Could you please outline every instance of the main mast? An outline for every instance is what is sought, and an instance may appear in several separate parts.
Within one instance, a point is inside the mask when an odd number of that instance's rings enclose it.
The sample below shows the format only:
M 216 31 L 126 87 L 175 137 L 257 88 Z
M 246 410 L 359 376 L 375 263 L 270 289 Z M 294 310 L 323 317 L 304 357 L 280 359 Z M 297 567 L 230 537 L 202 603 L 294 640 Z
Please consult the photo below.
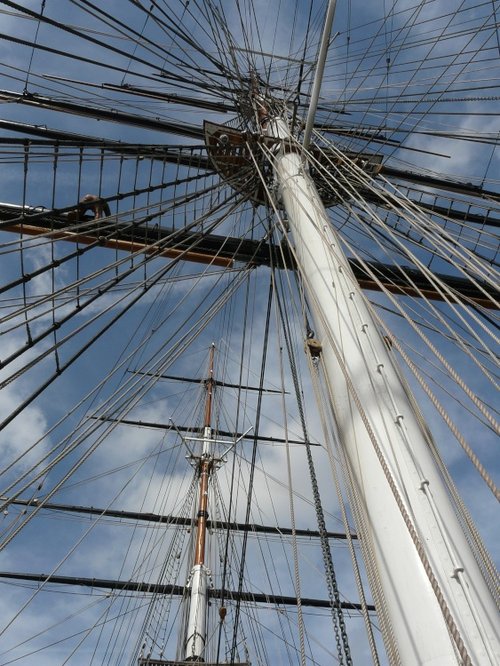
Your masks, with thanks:
M 367 568 L 391 664 L 446 666 L 461 664 L 496 665 L 500 659 L 500 650 L 497 633 L 497 611 L 494 597 L 487 585 L 458 519 L 432 453 L 431 436 L 414 407 L 414 402 L 345 255 L 309 171 L 307 155 L 336 0 L 330 0 L 318 61 L 303 147 L 292 136 L 286 113 L 277 114 L 261 95 L 254 81 L 253 90 L 255 114 L 263 136 L 276 139 L 276 144 L 265 151 L 272 166 L 278 192 L 278 203 L 286 212 L 297 264 L 312 313 L 317 336 L 322 346 L 322 364 L 340 442 L 350 475 L 354 493 L 360 500 L 357 512 L 358 530 L 366 541 L 364 552 L 370 554 Z
M 349 264 L 310 175 L 306 156 L 290 132 L 286 116 L 273 115 L 261 98 L 256 98 L 256 107 L 263 134 L 276 139 L 275 147 L 269 150 L 281 204 L 286 211 L 297 264 L 312 311 L 316 333 L 322 345 L 322 364 L 340 440 L 356 495 L 361 500 L 357 518 L 365 527 L 363 532 L 372 561 L 367 566 L 384 635 L 390 644 L 389 657 L 392 663 L 441 666 L 463 664 L 496 664 L 499 653 L 496 631 L 496 606 L 457 517 L 432 454 L 430 435 L 414 409 L 410 395 Z

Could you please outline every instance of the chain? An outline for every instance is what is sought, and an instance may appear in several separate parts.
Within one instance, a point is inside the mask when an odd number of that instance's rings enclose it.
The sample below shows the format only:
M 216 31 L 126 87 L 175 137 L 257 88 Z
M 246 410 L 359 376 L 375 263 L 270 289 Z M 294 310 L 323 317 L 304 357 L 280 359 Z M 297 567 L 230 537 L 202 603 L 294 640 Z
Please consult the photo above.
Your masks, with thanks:
M 362 611 L 374 666 L 380 666 L 380 662 L 372 626 L 367 607 L 365 594 L 357 557 L 355 551 L 344 499 L 332 446 L 329 440 L 338 445 L 337 438 L 331 434 L 328 427 L 325 409 L 327 404 L 321 390 L 320 371 L 320 358 L 311 356 L 311 350 L 307 349 L 308 363 L 315 397 L 318 408 L 332 475 L 335 485 L 340 507 L 349 550 L 353 567 L 353 571 L 358 592 L 362 607 Z M 342 454 L 340 450 L 338 464 L 346 479 L 348 473 L 341 458 Z M 309 337 L 309 328 L 306 316 L 306 328 Z M 380 604 L 376 605 L 378 615 Z M 395 659 L 390 663 L 396 663 Z M 353 516 L 355 511 L 353 506 Z
M 352 665 L 347 633 L 344 619 L 341 604 L 331 552 L 325 524 L 323 509 L 320 496 L 310 444 L 306 440 L 306 452 L 317 520 L 323 559 L 325 568 L 329 599 L 331 607 L 338 653 L 340 665 L 344 663 L 342 655 L 342 647 L 343 645 L 347 666 Z M 300 412 L 302 412 L 300 405 L 299 407 Z M 340 627 L 340 636 L 339 635 L 339 625 Z M 341 636 L 342 646 L 340 640 Z
M 315 510 L 325 571 L 326 579 L 334 629 L 337 650 L 340 664 L 345 664 L 352 666 L 352 661 L 345 622 L 329 543 L 323 509 L 310 445 L 308 441 L 307 429 L 301 396 L 295 360 L 291 348 L 288 328 L 284 319 L 281 305 L 278 298 L 278 305 L 284 329 L 284 335 L 288 353 L 293 381 L 305 444 L 307 460 L 312 489 L 314 506 Z

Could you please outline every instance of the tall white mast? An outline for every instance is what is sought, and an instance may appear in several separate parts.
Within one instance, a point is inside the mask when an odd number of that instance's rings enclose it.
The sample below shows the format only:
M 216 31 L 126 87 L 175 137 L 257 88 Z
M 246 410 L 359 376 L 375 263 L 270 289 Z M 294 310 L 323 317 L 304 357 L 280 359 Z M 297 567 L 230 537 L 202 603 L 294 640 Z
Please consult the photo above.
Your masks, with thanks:
M 394 362 L 344 254 L 302 156 L 293 146 L 285 119 L 275 118 L 269 121 L 266 133 L 283 140 L 274 161 L 274 170 L 293 239 L 299 271 L 312 308 L 316 333 L 322 344 L 322 358 L 340 439 L 371 535 L 371 547 L 401 664 L 444 666 L 471 663 L 480 666 L 500 663 L 496 606 L 461 527 L 430 451 L 428 436 L 418 420 Z
M 312 309 L 316 334 L 322 345 L 322 361 L 340 438 L 356 493 L 361 498 L 361 510 L 371 536 L 370 550 L 383 594 L 377 603 L 384 606 L 395 647 L 391 660 L 396 663 L 419 666 L 494 665 L 500 663 L 496 605 L 458 520 L 431 452 L 428 434 L 415 413 L 410 397 L 364 296 L 344 254 L 308 170 L 307 162 L 292 140 L 286 120 L 280 117 L 269 118 L 261 100 L 257 100 L 263 129 L 270 136 L 281 140 L 280 149 L 274 151 L 274 171 L 283 205 L 287 213 L 299 271 Z M 329 38 L 329 30 L 325 30 L 323 48 Z

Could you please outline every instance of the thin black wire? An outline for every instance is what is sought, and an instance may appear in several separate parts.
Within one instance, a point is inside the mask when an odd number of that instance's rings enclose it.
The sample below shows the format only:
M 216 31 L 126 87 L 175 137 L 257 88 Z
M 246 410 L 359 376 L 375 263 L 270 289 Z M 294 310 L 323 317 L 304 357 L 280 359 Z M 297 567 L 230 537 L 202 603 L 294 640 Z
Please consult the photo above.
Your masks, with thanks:
M 252 500 L 254 479 L 255 475 L 255 465 L 257 453 L 258 437 L 260 429 L 260 422 L 262 414 L 262 406 L 264 382 L 267 360 L 269 340 L 271 309 L 273 298 L 273 283 L 270 278 L 265 324 L 259 383 L 259 389 L 254 429 L 254 437 L 250 470 L 250 476 L 248 481 L 247 494 L 247 501 L 245 517 L 245 524 L 249 525 Z M 244 581 L 246 553 L 248 538 L 248 531 L 245 531 L 243 536 L 238 577 L 238 592 L 241 593 Z M 236 653 L 238 644 L 238 628 L 240 620 L 240 614 L 241 600 L 238 599 L 235 606 L 235 617 L 233 627 L 233 637 L 231 649 L 231 663 L 234 663 Z
M 31 51 L 29 63 L 27 68 L 24 89 L 24 93 L 28 93 L 28 87 L 30 74 L 35 50 L 34 46 Z M 34 38 L 33 41 L 35 45 L 38 40 L 38 36 L 41 22 L 38 19 Z M 41 4 L 40 13 L 42 16 L 45 9 L 45 4 L 46 0 L 41 0 Z
M 227 517 L 228 527 L 226 533 L 223 560 L 223 568 L 221 582 L 221 606 L 224 606 L 228 574 L 229 558 L 230 534 L 230 524 L 233 519 L 233 503 L 236 508 L 234 500 L 234 487 L 236 479 L 236 469 L 237 453 L 235 450 L 232 461 L 231 481 L 229 491 L 229 505 L 227 511 Z M 244 358 L 246 343 L 248 323 L 250 288 L 250 281 L 248 281 L 245 299 L 243 317 L 243 329 L 244 333 L 241 341 L 240 364 L 239 385 L 237 402 L 238 408 L 236 419 L 235 430 L 238 431 L 238 427 L 240 415 L 240 408 L 243 380 Z M 218 633 L 216 659 L 217 664 L 220 659 L 220 654 L 222 643 L 223 622 L 219 626 Z

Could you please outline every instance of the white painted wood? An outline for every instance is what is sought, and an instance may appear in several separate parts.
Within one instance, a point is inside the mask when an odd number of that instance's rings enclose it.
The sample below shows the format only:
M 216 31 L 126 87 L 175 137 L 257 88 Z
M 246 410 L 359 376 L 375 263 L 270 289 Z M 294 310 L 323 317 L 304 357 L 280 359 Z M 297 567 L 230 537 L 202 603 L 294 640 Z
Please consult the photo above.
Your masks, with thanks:
M 363 418 L 367 419 L 393 478 L 400 496 L 423 545 L 449 609 L 473 664 L 480 666 L 500 663 L 496 607 L 456 516 L 429 448 L 428 436 L 420 426 L 395 366 L 392 353 L 386 345 L 342 250 L 306 166 L 298 153 L 281 150 L 276 156 L 274 167 L 296 252 L 299 269 L 313 310 L 316 336 L 323 345 L 322 360 L 328 381 L 339 433 L 372 533 L 375 559 L 402 663 L 406 665 L 446 666 L 461 664 L 433 590 L 377 455 Z M 285 138 L 289 130 L 282 119 L 269 122 L 268 134 Z M 356 406 L 353 394 L 358 396 L 362 409 Z
M 206 619 L 207 597 L 207 572 L 204 565 L 195 565 L 192 570 L 190 588 L 191 586 L 189 613 L 186 636 L 187 636 L 185 654 L 185 659 L 188 660 L 198 657 L 203 659 L 206 639 Z

